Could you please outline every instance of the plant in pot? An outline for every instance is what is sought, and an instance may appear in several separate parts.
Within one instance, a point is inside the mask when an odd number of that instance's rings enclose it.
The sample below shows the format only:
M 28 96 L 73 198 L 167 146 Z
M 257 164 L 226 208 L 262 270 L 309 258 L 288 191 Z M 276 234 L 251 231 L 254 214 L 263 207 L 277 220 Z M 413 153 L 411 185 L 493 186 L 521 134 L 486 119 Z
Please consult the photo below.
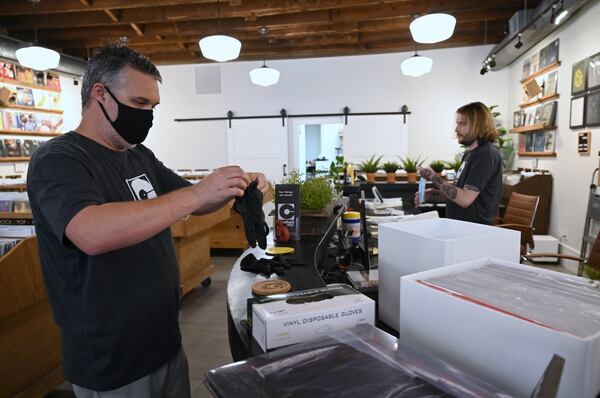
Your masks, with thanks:
M 417 168 L 422 165 L 425 159 L 421 160 L 421 155 L 417 156 L 419 157 L 413 158 L 408 156 L 400 157 L 401 163 L 402 168 L 406 171 L 409 184 L 410 183 L 417 183 Z
M 498 135 L 497 141 L 495 144 L 499 151 L 500 151 L 502 163 L 504 169 L 511 169 L 514 161 L 515 153 L 515 149 L 513 141 L 508 132 L 497 119 L 501 114 L 501 113 L 495 110 L 499 105 L 493 105 L 488 108 L 491 112 L 495 122 Z
M 301 219 L 300 226 L 302 235 L 322 235 L 327 224 L 327 220 L 332 214 L 334 204 L 337 197 L 337 193 L 331 180 L 328 176 L 323 176 L 302 180 L 302 174 L 295 169 L 290 171 L 289 175 L 280 182 L 283 184 L 296 184 L 300 185 L 300 207 Z
M 396 181 L 396 172 L 400 167 L 399 163 L 393 162 L 386 162 L 383 164 L 383 168 L 386 173 L 387 183 L 395 183 Z
M 457 173 L 462 163 L 462 159 L 459 157 L 457 157 L 451 161 L 446 162 L 446 165 Z
M 441 176 L 442 171 L 443 171 L 446 166 L 446 164 L 444 161 L 440 160 L 435 160 L 430 163 L 431 170 L 432 169 L 436 174 Z
M 361 170 L 367 174 L 367 182 L 375 182 L 375 174 L 379 168 L 379 163 L 383 155 L 378 156 L 374 154 L 370 158 L 365 161 L 361 162 L 360 165 Z

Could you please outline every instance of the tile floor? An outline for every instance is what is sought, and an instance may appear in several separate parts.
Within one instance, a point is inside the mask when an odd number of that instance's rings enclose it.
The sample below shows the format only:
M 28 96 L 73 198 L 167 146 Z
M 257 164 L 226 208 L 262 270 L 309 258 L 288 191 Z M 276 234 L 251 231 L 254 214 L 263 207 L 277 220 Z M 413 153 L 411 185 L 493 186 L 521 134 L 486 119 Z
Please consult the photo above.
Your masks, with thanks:
M 180 326 L 183 338 L 184 349 L 188 358 L 192 398 L 209 398 L 213 395 L 207 390 L 202 381 L 204 374 L 209 370 L 232 362 L 228 344 L 226 310 L 226 296 L 227 282 L 231 267 L 242 252 L 228 251 L 219 251 L 217 255 L 213 254 L 212 258 L 217 270 L 213 276 L 211 285 L 207 288 L 200 286 L 183 298 L 180 316 Z M 44 398 L 74 398 L 70 383 L 63 383 L 57 390 L 49 394 Z M 551 269 L 556 271 L 570 273 L 564 266 L 550 265 L 537 265 L 541 268 Z
M 209 370 L 232 362 L 231 355 L 229 349 L 227 332 L 226 299 L 227 280 L 232 266 L 242 252 L 228 251 L 212 257 L 217 270 L 211 279 L 213 283 L 207 288 L 199 286 L 183 298 L 180 316 L 180 326 L 183 338 L 183 346 L 188 358 L 192 398 L 207 398 L 213 396 L 202 383 L 203 375 Z M 74 398 L 70 384 L 66 382 L 44 398 Z

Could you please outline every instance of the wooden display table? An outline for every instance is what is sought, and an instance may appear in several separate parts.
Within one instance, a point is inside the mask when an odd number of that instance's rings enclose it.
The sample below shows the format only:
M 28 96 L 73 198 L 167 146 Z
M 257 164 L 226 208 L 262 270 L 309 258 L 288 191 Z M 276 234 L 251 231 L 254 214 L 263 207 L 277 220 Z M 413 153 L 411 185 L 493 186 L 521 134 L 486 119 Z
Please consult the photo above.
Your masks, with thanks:
M 43 281 L 38 251 L 37 237 L 31 237 L 22 241 L 0 259 L 0 333 L 0 350 L 2 357 L 0 364 L 0 397 L 22 396 L 27 397 L 42 397 L 51 391 L 63 381 L 61 365 L 60 338 L 59 330 L 53 320 Z
M 206 287 L 210 284 L 210 277 L 215 273 L 215 266 L 211 263 L 210 254 L 210 243 L 209 232 L 211 228 L 228 220 L 230 216 L 230 206 L 227 206 L 215 212 L 201 216 L 188 216 L 172 225 L 171 229 L 174 240 L 177 257 L 180 273 L 180 292 L 182 297 L 201 283 Z

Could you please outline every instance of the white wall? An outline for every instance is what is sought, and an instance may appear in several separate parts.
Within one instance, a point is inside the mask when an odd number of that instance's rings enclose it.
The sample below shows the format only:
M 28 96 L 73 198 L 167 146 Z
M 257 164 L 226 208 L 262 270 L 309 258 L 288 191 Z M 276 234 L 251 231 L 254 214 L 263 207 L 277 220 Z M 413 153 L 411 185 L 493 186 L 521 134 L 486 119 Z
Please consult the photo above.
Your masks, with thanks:
M 81 117 L 81 81 L 76 87 L 73 83 L 73 78 L 65 75 L 60 75 L 61 91 L 61 106 L 64 111 L 63 116 L 64 121 L 63 128 L 63 132 L 67 132 L 75 128 L 79 124 Z M 19 162 L 15 163 L 0 163 L 0 176 L 20 174 L 25 177 L 27 170 L 28 162 Z M 22 140 L 28 138 L 25 136 L 15 136 L 3 134 L 1 138 L 18 138 Z M 44 139 L 46 138 L 36 136 L 35 139 Z
M 164 82 L 161 86 L 161 102 L 156 113 L 155 122 L 147 143 L 166 164 L 173 168 L 215 168 L 227 162 L 226 121 L 175 123 L 173 118 L 209 117 L 224 116 L 229 109 L 238 115 L 277 114 L 282 107 L 292 114 L 341 112 L 345 105 L 355 112 L 399 111 L 402 105 L 407 104 L 413 114 L 406 118 L 409 125 L 409 155 L 422 154 L 430 159 L 451 159 L 460 149 L 453 134 L 455 109 L 470 101 L 481 101 L 488 104 L 498 104 L 506 121 L 508 109 L 508 70 L 480 76 L 481 62 L 491 47 L 473 47 L 423 51 L 422 55 L 430 56 L 434 61 L 432 72 L 420 78 L 404 77 L 400 69 L 401 62 L 413 54 L 409 53 L 271 61 L 266 62 L 281 71 L 281 79 L 277 85 L 265 88 L 251 84 L 247 73 L 260 62 L 237 62 L 222 64 L 222 95 L 195 95 L 194 68 L 199 65 L 159 66 Z
M 560 39 L 559 56 L 562 65 L 558 68 L 558 82 L 557 91 L 560 95 L 558 102 L 556 141 L 557 158 L 539 158 L 538 168 L 550 170 L 554 179 L 550 221 L 550 234 L 558 238 L 565 234 L 567 239 L 563 239 L 563 248 L 575 254 L 579 254 L 592 172 L 598 165 L 598 153 L 600 146 L 599 128 L 592 128 L 591 155 L 583 157 L 577 153 L 577 132 L 585 130 L 581 129 L 570 130 L 569 125 L 571 90 L 571 72 L 573 64 L 600 51 L 600 2 L 590 2 L 590 4 L 582 9 L 562 27 L 515 61 L 509 68 L 509 82 L 510 86 L 509 106 L 510 112 L 518 110 L 518 104 L 522 102 L 519 80 L 521 79 L 523 61 L 558 37 Z M 530 168 L 534 166 L 535 160 L 531 158 L 520 158 L 515 163 L 515 167 L 523 167 Z

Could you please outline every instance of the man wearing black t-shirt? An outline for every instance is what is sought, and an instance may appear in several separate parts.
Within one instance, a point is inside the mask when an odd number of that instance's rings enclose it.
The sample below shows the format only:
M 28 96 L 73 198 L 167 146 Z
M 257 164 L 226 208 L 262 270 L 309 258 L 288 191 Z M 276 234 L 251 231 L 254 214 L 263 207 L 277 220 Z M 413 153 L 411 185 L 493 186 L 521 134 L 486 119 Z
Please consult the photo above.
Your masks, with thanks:
M 433 182 L 434 188 L 427 190 L 426 197 L 440 193 L 447 200 L 446 217 L 460 220 L 492 225 L 497 215 L 500 199 L 502 175 L 502 165 L 500 153 L 493 143 L 497 140 L 497 132 L 492 114 L 488 108 L 480 102 L 474 102 L 461 107 L 456 111 L 456 133 L 459 144 L 465 146 L 466 151 L 456 177 L 455 184 L 449 184 L 442 177 L 438 176 L 429 168 L 423 167 L 419 168 L 419 172 L 422 177 Z
M 263 174 L 249 175 L 237 166 L 219 168 L 199 183 L 192 185 L 163 165 L 146 146 L 141 145 L 152 125 L 153 109 L 159 102 L 160 73 L 147 58 L 126 47 L 110 45 L 104 48 L 88 62 L 82 84 L 82 121 L 75 130 L 50 141 L 33 154 L 28 171 L 28 190 L 38 236 L 42 269 L 54 318 L 61 331 L 63 368 L 66 380 L 72 382 L 77 397 L 96 397 L 100 391 L 111 397 L 189 397 L 189 377 L 178 324 L 179 298 L 179 272 L 169 226 L 188 214 L 204 214 L 217 210 L 236 196 L 242 196 L 249 182 L 258 179 L 260 189 L 265 191 L 267 186 Z

